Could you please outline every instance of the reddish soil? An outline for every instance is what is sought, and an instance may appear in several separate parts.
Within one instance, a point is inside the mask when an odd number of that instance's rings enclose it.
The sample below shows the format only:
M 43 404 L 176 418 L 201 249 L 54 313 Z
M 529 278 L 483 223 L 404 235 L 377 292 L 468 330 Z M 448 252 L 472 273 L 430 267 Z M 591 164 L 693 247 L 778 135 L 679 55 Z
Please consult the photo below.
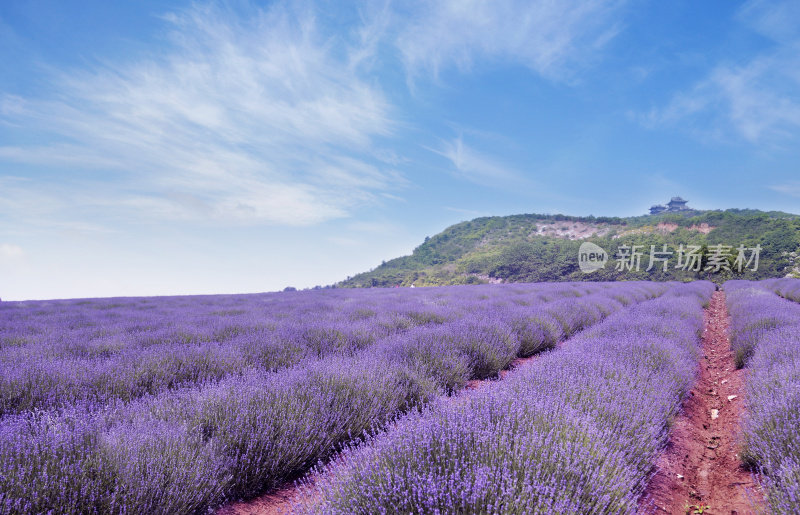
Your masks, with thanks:
M 231 503 L 218 510 L 215 515 L 282 515 L 290 513 L 293 505 L 292 502 L 300 491 L 296 486 L 289 484 L 269 493 L 250 500 Z
M 657 231 L 663 234 L 670 233 L 678 229 L 678 225 L 674 223 L 660 222 L 656 227 L 656 231 Z
M 661 513 L 675 514 L 702 513 L 710 515 L 729 514 L 752 514 L 764 512 L 763 493 L 751 473 L 743 468 L 738 457 L 739 445 L 739 424 L 744 410 L 745 370 L 736 370 L 729 342 L 729 319 L 723 291 L 716 291 L 705 314 L 701 359 L 698 380 L 685 401 L 673 427 L 669 443 L 656 464 L 656 471 L 640 503 L 640 512 L 656 514 Z
M 663 234 L 672 233 L 680 227 L 674 223 L 664 222 L 660 222 L 656 227 L 656 231 L 657 231 Z M 708 223 L 703 223 L 698 225 L 696 224 L 686 228 L 690 231 L 696 231 L 701 233 L 706 234 L 710 233 L 715 227 L 711 227 Z
M 712 230 L 716 228 L 716 227 L 709 226 L 707 223 L 702 223 L 699 225 L 693 225 L 688 228 L 690 230 L 694 230 L 704 234 L 709 234 Z

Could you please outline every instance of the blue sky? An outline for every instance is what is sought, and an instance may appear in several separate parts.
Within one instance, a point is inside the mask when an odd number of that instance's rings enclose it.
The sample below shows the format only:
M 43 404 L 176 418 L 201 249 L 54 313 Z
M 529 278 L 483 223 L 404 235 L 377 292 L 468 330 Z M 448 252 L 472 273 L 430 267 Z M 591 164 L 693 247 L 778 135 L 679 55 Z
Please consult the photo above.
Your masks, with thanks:
M 454 223 L 480 216 L 535 212 L 633 216 L 678 194 L 700 209 L 743 207 L 800 211 L 800 2 L 660 1 L 461 1 L 346 4 L 342 2 L 76 2 L 11 0 L 0 3 L 0 296 L 4 299 L 251 292 L 328 284 L 409 252 L 426 237 Z

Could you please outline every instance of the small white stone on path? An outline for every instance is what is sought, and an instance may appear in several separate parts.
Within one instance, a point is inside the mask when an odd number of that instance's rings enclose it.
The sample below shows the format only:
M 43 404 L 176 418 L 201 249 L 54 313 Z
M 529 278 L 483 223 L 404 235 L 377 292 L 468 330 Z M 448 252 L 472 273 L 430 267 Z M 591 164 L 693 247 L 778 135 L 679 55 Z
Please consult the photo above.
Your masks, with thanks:
M 718 418 L 719 414 L 719 410 L 717 409 L 712 409 L 711 412 L 711 419 L 714 420 Z
M 729 402 L 733 400 L 739 396 L 735 395 L 729 395 L 727 398 Z

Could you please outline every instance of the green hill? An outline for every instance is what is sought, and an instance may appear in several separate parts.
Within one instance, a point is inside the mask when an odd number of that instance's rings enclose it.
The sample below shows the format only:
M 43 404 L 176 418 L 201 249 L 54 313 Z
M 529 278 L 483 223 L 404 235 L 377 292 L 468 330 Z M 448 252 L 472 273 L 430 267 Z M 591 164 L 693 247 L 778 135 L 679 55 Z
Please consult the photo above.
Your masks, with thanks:
M 799 274 L 800 216 L 779 212 L 731 209 L 724 211 L 689 211 L 624 218 L 524 214 L 500 217 L 484 217 L 456 224 L 427 239 L 409 255 L 390 260 L 371 270 L 346 279 L 335 286 L 350 287 L 473 284 L 489 282 L 517 282 L 644 279 L 651 280 L 687 280 L 701 278 L 722 281 L 731 278 L 756 279 Z M 608 253 L 609 260 L 604 268 L 588 274 L 581 271 L 578 263 L 579 247 L 586 241 L 599 245 Z M 678 252 L 680 245 L 701 247 L 694 253 L 702 258 L 700 271 L 678 268 Z M 640 268 L 620 269 L 621 246 L 634 247 L 642 254 Z M 753 261 L 739 272 L 736 260 L 739 246 L 745 247 L 743 257 L 750 258 L 758 253 L 758 265 Z M 656 252 L 662 251 L 665 244 L 670 254 L 654 254 L 667 260 L 668 269 L 663 271 L 663 261 L 654 261 L 652 270 L 647 271 L 653 245 Z M 720 270 L 706 269 L 714 253 L 719 255 Z

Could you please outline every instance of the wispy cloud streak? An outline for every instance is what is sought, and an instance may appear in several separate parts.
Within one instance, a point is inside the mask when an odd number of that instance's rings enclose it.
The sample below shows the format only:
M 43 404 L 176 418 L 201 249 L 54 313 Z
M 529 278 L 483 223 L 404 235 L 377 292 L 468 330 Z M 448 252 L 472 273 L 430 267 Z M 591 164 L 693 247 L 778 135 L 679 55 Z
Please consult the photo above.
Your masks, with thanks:
M 654 109 L 640 118 L 650 127 L 683 123 L 692 126 L 694 131 L 721 139 L 743 139 L 754 144 L 764 143 L 777 144 L 796 139 L 800 131 L 800 46 L 800 30 L 795 22 L 800 14 L 797 2 L 767 2 L 756 1 L 745 4 L 740 10 L 739 17 L 749 28 L 772 40 L 772 49 L 744 58 L 739 62 L 719 63 L 708 75 L 688 90 L 675 95 L 665 107 Z
M 773 185 L 769 187 L 769 189 L 794 197 L 800 197 L 800 181 L 792 181 L 783 184 Z
M 434 152 L 448 159 L 454 167 L 454 174 L 457 178 L 467 180 L 480 185 L 499 187 L 507 187 L 513 184 L 518 184 L 523 181 L 523 177 L 517 172 L 494 159 L 479 152 L 464 143 L 462 138 L 458 137 L 451 141 L 444 142 L 440 149 L 430 149 Z
M 245 16 L 219 7 L 198 6 L 164 17 L 171 28 L 169 52 L 133 63 L 105 63 L 90 70 L 61 72 L 54 80 L 58 90 L 48 98 L 0 97 L 0 120 L 48 138 L 48 144 L 0 146 L 0 161 L 43 166 L 100 170 L 105 180 L 119 180 L 118 198 L 106 199 L 125 209 L 162 216 L 287 224 L 308 224 L 346 215 L 354 207 L 373 200 L 376 192 L 391 191 L 404 183 L 402 177 L 371 156 L 373 140 L 392 134 L 391 106 L 378 86 L 358 75 L 349 56 L 335 53 L 333 41 L 320 32 L 312 16 L 296 17 L 277 7 L 269 11 L 254 10 Z
M 559 80 L 570 79 L 577 68 L 592 60 L 599 49 L 605 46 L 621 29 L 614 20 L 625 2 L 619 0 L 559 1 L 544 0 L 530 1 L 501 0 L 497 1 L 471 0 L 447 0 L 440 2 L 424 3 L 425 7 L 414 13 L 415 19 L 400 31 L 397 42 L 407 68 L 413 76 L 425 71 L 438 75 L 441 70 L 454 66 L 463 70 L 471 67 L 474 61 L 486 58 L 523 64 L 546 78 Z

